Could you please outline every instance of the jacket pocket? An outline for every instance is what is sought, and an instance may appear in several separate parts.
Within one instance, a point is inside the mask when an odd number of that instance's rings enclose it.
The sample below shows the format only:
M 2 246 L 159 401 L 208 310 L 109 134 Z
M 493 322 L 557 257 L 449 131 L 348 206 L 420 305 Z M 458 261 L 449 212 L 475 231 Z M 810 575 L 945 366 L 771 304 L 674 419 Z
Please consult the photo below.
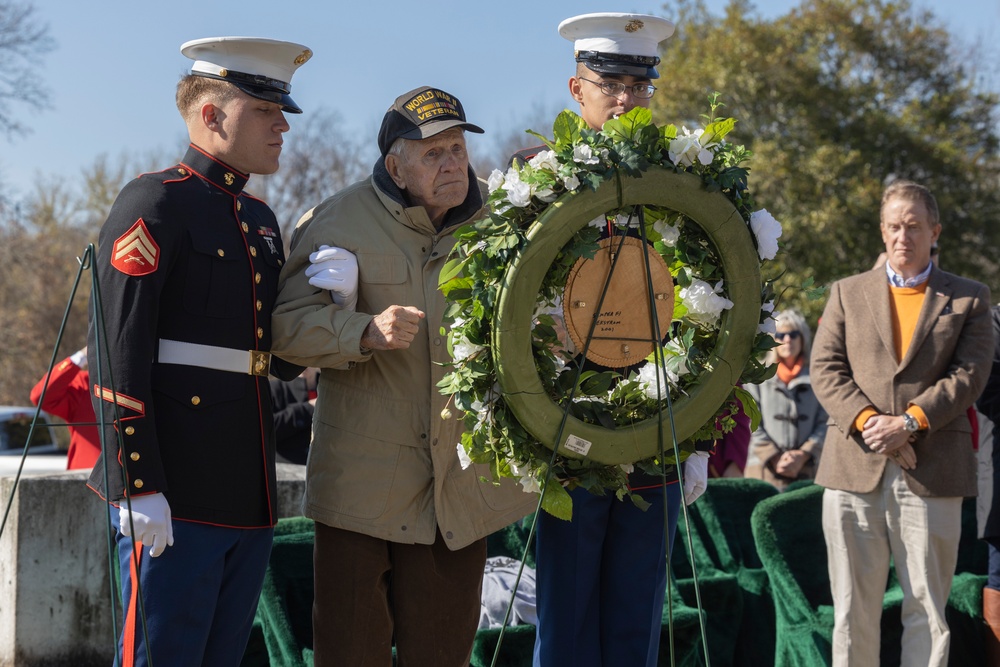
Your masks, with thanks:
M 247 311 L 250 306 L 239 299 L 237 295 L 248 294 L 245 251 L 239 239 L 215 230 L 192 228 L 190 232 L 192 252 L 188 258 L 185 279 L 185 289 L 184 306 L 187 311 L 197 315 L 220 318 L 230 318 Z

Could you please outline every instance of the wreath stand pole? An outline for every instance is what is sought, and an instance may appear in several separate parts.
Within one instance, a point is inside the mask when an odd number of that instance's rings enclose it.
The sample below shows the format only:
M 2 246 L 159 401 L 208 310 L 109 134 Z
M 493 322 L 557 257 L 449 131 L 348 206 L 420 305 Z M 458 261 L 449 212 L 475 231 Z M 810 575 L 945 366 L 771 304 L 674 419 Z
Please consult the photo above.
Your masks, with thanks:
M 691 564 L 702 645 L 706 667 L 711 665 L 707 642 L 707 637 L 696 564 L 693 549 L 693 540 L 687 505 L 683 496 L 684 480 L 672 404 L 669 389 L 660 386 L 660 372 L 655 374 L 657 395 L 666 397 L 666 406 L 671 432 L 671 441 L 681 494 L 681 507 L 685 520 L 685 528 L 689 558 Z M 648 255 L 643 253 L 644 265 L 646 276 L 647 299 L 650 306 L 650 321 L 653 338 L 654 362 L 663 372 L 663 377 L 667 378 L 665 359 L 659 343 L 663 338 L 655 305 L 655 292 L 653 284 L 651 268 Z M 669 507 L 665 492 L 662 499 L 664 507 L 664 537 L 666 544 L 668 631 L 671 665 L 675 662 L 672 592 L 673 579 L 670 573 L 671 552 L 669 530 Z M 662 403 L 657 421 L 658 428 L 657 437 L 659 450 L 661 480 L 666 488 L 666 472 L 663 431 Z M 648 243 L 646 232 L 644 210 L 643 206 L 637 206 L 640 237 L 643 243 Z

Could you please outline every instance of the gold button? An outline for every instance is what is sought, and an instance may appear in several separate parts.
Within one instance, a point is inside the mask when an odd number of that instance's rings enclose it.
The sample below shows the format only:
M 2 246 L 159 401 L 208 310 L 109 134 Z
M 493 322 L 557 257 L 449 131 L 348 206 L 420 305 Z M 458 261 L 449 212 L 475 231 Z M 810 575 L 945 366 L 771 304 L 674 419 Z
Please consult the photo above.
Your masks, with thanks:
M 217 253 L 220 257 L 224 257 L 225 253 L 223 249 L 219 249 L 218 248 Z
M 242 203 L 239 201 L 237 201 L 237 210 L 240 211 L 242 207 Z
M 261 275 L 258 271 L 256 274 L 255 272 L 255 278 L 253 279 L 256 281 L 254 282 L 259 284 L 261 280 Z
M 191 397 L 191 403 L 196 406 L 200 404 L 201 400 L 199 396 L 196 395 Z
M 246 224 L 248 223 L 243 222 L 242 224 L 242 228 L 245 233 L 247 233 L 249 229 L 249 226 Z
M 256 257 L 257 255 L 257 251 L 255 246 L 250 246 L 250 252 L 253 257 Z
M 259 339 L 263 338 L 264 332 L 263 328 L 262 327 L 258 327 L 257 332 L 257 336 Z
M 257 311 L 263 310 L 262 309 L 262 307 L 263 305 L 261 300 L 257 300 L 256 303 L 256 307 Z
M 277 262 L 277 263 L 279 267 L 283 265 L 283 260 L 279 259 Z
M 130 426 L 126 427 L 125 432 L 126 435 L 130 435 L 134 434 L 135 430 L 133 426 Z
M 130 455 L 131 460 L 134 461 L 138 461 L 140 458 L 140 454 L 137 452 L 132 452 Z
M 135 488 L 140 489 L 142 488 L 144 483 L 141 479 L 135 479 L 133 483 L 135 487 Z
M 182 176 L 187 175 L 187 171 L 185 169 L 181 168 L 179 169 L 178 170 L 178 174 Z

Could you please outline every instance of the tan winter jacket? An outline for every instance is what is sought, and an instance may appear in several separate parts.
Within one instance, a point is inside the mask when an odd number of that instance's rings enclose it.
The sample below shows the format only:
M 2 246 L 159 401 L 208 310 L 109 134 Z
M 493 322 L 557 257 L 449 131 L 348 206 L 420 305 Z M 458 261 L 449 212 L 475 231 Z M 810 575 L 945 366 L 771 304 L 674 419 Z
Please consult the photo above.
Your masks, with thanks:
M 440 416 L 448 401 L 435 387 L 447 370 L 441 365 L 450 361 L 441 322 L 446 304 L 438 288 L 438 276 L 455 241 L 452 234 L 458 226 L 482 216 L 483 192 L 470 168 L 470 192 L 465 202 L 448 213 L 441 231 L 436 230 L 423 207 L 407 207 L 380 159 L 371 178 L 348 187 L 303 215 L 292 238 L 291 253 L 281 274 L 278 299 L 272 322 L 274 333 L 273 351 L 290 362 L 322 368 L 308 465 L 304 514 L 327 525 L 401 543 L 433 544 L 438 528 L 450 549 L 459 549 L 534 511 L 538 496 L 524 493 L 511 479 L 498 486 L 479 480 L 490 475 L 484 465 L 461 469 L 456 451 L 462 427 L 458 409 L 447 421 Z M 355 313 L 333 305 L 329 292 L 310 286 L 304 273 L 311 253 L 323 244 L 345 248 L 358 256 L 359 297 Z M 361 353 L 359 340 L 371 319 L 391 305 L 416 306 L 427 314 L 409 349 Z

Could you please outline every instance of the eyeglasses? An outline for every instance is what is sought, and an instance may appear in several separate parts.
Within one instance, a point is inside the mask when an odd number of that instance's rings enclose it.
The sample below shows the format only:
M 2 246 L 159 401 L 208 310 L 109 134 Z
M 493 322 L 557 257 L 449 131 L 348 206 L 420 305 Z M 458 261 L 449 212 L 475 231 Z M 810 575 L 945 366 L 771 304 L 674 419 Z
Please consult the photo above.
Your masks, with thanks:
M 790 331 L 786 332 L 776 332 L 773 337 L 777 340 L 783 340 L 786 338 L 793 340 L 798 339 L 800 335 L 801 335 L 799 331 Z
M 652 97 L 657 87 L 647 83 L 637 83 L 629 86 L 619 81 L 595 81 L 581 77 L 577 77 L 583 80 L 598 86 L 601 90 L 603 94 L 613 97 L 619 97 L 628 87 L 634 97 L 640 99 L 648 99 Z

